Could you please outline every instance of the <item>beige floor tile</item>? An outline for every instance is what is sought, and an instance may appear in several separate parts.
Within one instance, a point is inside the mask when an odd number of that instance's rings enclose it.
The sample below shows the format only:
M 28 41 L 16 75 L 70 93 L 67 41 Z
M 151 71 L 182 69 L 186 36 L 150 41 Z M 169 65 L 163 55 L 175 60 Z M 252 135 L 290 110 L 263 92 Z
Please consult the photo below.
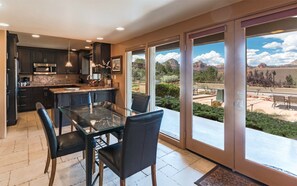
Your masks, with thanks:
M 201 158 L 201 159 L 197 161 L 193 164 L 190 166 L 195 169 L 204 172 L 202 173 L 206 173 L 216 166 L 216 164 L 208 160 L 204 159 Z
M 4 185 L 2 186 L 7 185 L 8 185 L 10 176 L 10 170 L 9 172 L 1 173 L 0 174 L 0 185 Z
M 43 176 L 36 179 L 31 180 L 29 184 L 31 185 L 29 186 L 45 186 L 49 184 L 49 178 L 48 174 L 44 174 Z
M 166 176 L 166 175 L 159 171 L 157 171 L 157 176 L 156 174 L 157 180 L 157 185 L 164 186 L 180 186 L 180 184 L 179 184 L 170 178 Z M 142 186 L 151 186 L 152 184 L 151 176 L 148 176 L 143 179 L 137 182 L 137 185 Z
M 193 168 L 189 167 L 186 168 L 176 174 L 172 177 L 175 181 L 181 185 L 186 186 L 197 186 L 193 183 L 196 181 L 204 175 L 204 173 L 200 172 Z
M 57 168 L 55 180 L 55 185 L 74 185 L 84 181 L 85 179 L 85 173 L 80 163 L 77 159 L 74 159 L 72 160 L 60 163 L 57 164 Z
M 28 151 L 26 150 L 27 151 L 23 151 L 12 153 L 5 155 L 0 156 L 0 164 L 1 166 L 5 166 L 8 165 L 13 164 L 24 161 L 28 161 Z
M 179 171 L 177 169 L 170 165 L 166 165 L 166 166 L 158 170 L 159 171 L 160 171 L 165 175 L 169 177 L 170 177 L 178 173 Z
M 159 158 L 172 166 L 179 171 L 183 169 L 192 164 L 200 158 L 197 155 L 196 157 L 191 154 L 183 154 L 179 152 L 175 151 L 174 151 L 161 158 Z
M 168 154 L 168 153 L 172 152 L 177 149 L 178 149 L 178 148 L 174 146 L 167 143 L 168 142 L 160 141 L 159 139 L 158 148 L 159 149 Z
M 31 180 L 36 179 L 43 176 L 44 175 L 43 171 L 44 165 L 39 163 L 35 163 L 22 168 L 16 169 L 11 171 L 11 175 L 9 184 L 12 185 L 17 185 L 23 183 L 25 183 Z
M 0 168 L 0 173 L 2 173 L 13 170 L 17 170 L 16 169 L 28 166 L 28 160 L 24 160 L 26 161 L 22 161 L 17 163 L 11 164 L 4 166 L 1 165 Z
M 36 162 L 41 162 L 39 163 L 45 164 L 47 156 L 47 151 L 45 150 L 41 150 L 37 151 L 29 152 L 29 164 L 32 164 Z

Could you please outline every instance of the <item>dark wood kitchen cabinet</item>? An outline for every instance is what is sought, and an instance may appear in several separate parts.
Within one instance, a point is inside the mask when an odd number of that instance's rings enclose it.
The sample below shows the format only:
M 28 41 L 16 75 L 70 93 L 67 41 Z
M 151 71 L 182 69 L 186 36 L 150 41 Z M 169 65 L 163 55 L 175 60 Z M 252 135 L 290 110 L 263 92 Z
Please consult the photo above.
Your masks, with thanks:
M 32 54 L 32 63 L 55 63 L 56 59 L 54 58 L 56 58 L 56 54 L 55 50 L 51 49 L 36 48 L 32 48 L 31 50 Z
M 70 54 L 70 59 L 72 66 L 73 67 L 67 67 L 65 66 L 68 60 L 68 51 L 58 51 L 56 55 L 57 57 L 57 74 L 78 74 L 79 70 L 78 65 L 78 53 L 76 52 L 71 51 Z
M 33 65 L 31 59 L 31 50 L 29 48 L 25 47 L 18 47 L 18 55 L 19 67 L 19 71 L 20 69 L 19 73 L 24 74 L 32 74 L 33 72 Z

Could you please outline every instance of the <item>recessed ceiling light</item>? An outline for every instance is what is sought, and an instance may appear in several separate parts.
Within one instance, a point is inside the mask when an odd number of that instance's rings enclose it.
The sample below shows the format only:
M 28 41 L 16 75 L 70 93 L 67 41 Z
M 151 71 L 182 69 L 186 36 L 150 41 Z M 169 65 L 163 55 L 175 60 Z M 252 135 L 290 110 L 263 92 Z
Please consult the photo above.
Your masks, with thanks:
M 86 49 L 90 49 L 90 46 L 85 46 Z
M 101 37 L 98 37 L 95 39 L 99 40 L 103 40 L 105 38 Z
M 116 30 L 121 31 L 125 30 L 125 28 L 123 27 L 117 27 Z
M 293 18 L 297 18 L 297 14 L 296 16 L 293 16 Z
M 40 35 L 34 34 L 32 34 L 32 37 L 35 38 L 40 38 Z
M 91 43 L 93 41 L 91 40 L 86 40 L 86 42 Z
M 6 23 L 0 23 L 0 26 L 4 27 L 8 27 L 10 25 Z
M 0 3 L 0 8 L 2 5 L 2 3 Z
M 269 33 L 274 34 L 281 33 L 285 31 L 283 30 L 274 30 L 276 31 L 272 31 Z
M 75 48 L 71 49 L 72 51 L 76 51 L 78 49 L 73 49 Z

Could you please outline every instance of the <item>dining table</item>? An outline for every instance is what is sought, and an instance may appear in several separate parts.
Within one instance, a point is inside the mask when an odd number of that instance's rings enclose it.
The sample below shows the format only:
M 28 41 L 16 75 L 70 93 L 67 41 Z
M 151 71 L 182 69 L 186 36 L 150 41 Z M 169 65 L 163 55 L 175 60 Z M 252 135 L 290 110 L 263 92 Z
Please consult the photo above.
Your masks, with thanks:
M 110 145 L 100 137 L 112 132 L 119 131 L 123 130 L 126 121 L 126 117 L 138 114 L 140 113 L 130 109 L 124 108 L 116 104 L 106 101 L 102 102 L 94 103 L 84 106 L 66 106 L 58 107 L 60 114 L 65 116 L 70 119 L 71 123 L 77 130 L 81 131 L 81 134 L 84 136 L 86 145 L 85 151 L 86 171 L 86 185 L 88 186 L 93 185 L 96 180 L 96 177 L 93 181 L 93 172 L 92 170 L 94 161 L 93 156 L 94 148 L 99 145 L 99 146 Z M 59 125 L 59 134 L 62 134 L 62 125 Z M 62 117 L 59 118 L 62 120 Z M 100 141 L 100 143 L 97 142 Z

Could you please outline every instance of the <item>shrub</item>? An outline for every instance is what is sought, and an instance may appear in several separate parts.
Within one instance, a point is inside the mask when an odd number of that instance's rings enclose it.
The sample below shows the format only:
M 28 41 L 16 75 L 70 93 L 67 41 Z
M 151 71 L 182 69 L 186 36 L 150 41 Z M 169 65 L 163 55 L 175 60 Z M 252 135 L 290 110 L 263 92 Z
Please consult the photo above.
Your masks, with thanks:
M 247 111 L 246 116 L 246 127 L 262 131 L 268 133 L 289 138 L 293 139 L 297 139 L 297 122 L 291 122 L 279 119 L 272 115 L 269 115 L 264 113 L 260 113 Z M 224 114 L 224 109 L 220 107 L 213 107 L 206 105 L 198 103 L 193 103 L 193 115 L 213 120 L 220 122 L 223 122 Z M 156 105 L 162 107 L 178 111 L 180 110 L 180 103 L 179 99 L 171 96 L 164 97 L 156 97 Z
M 212 107 L 217 107 L 215 108 L 221 107 L 222 103 L 218 101 L 212 101 L 211 104 Z
M 163 75 L 165 76 L 161 77 L 161 81 L 166 83 L 170 83 L 179 81 L 179 77 L 176 75 Z
M 157 84 L 156 87 L 156 96 L 165 98 L 163 97 L 169 96 L 179 99 L 180 93 L 180 89 L 177 85 L 171 84 Z

